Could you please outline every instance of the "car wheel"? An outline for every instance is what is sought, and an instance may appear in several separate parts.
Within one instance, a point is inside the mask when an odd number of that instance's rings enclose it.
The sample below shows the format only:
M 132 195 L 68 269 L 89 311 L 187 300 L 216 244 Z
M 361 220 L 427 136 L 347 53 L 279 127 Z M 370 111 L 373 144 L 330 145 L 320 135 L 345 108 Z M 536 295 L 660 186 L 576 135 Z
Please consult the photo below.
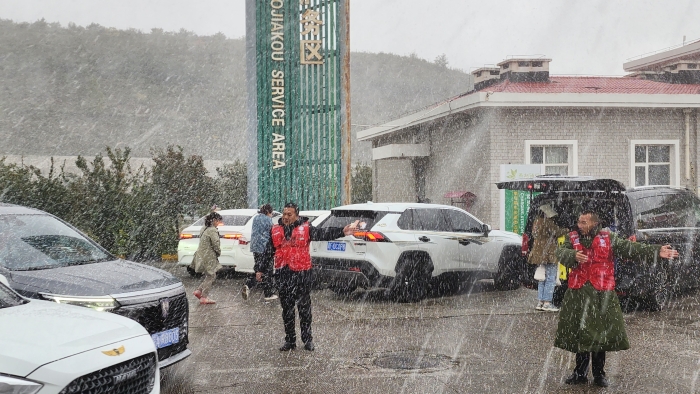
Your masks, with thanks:
M 188 273 L 193 277 L 196 278 L 200 278 L 204 275 L 201 273 L 197 273 L 191 266 L 187 266 L 186 268 Z
M 669 280 L 668 275 L 664 270 L 660 270 L 656 276 L 657 282 L 657 286 L 646 295 L 643 300 L 643 304 L 651 311 L 660 311 L 667 307 L 672 297 L 673 292 Z
M 399 302 L 417 302 L 425 298 L 428 292 L 433 268 L 428 256 L 421 254 L 415 254 L 403 258 L 397 265 L 399 268 L 391 288 L 391 294 L 394 299 Z
M 514 290 L 520 287 L 521 283 L 521 274 L 525 268 L 523 260 L 520 256 L 520 249 L 510 248 L 504 248 L 499 259 L 498 270 L 494 278 L 494 286 L 496 290 L 504 291 L 507 290 Z
M 342 296 L 340 297 L 346 296 L 350 294 L 356 290 L 357 286 L 329 286 L 329 289 L 334 292 L 337 296 Z
M 554 290 L 552 302 L 555 306 L 559 307 L 562 305 L 563 299 L 567 289 L 568 289 L 568 281 L 562 281 L 562 285 L 556 286 Z

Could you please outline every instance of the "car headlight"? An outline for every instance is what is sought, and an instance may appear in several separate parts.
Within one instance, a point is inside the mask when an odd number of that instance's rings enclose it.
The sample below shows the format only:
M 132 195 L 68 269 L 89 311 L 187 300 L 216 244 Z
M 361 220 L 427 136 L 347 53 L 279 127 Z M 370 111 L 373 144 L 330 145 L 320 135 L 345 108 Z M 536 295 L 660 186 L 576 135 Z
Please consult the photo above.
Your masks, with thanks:
M 40 293 L 43 298 L 47 300 L 63 304 L 68 304 L 92 308 L 93 309 L 99 311 L 108 311 L 120 306 L 120 305 L 114 298 L 107 296 L 87 297 L 58 295 L 45 293 Z
M 11 377 L 3 375 L 0 375 L 0 393 L 15 394 L 33 394 L 38 392 L 43 386 L 42 384 L 19 378 Z

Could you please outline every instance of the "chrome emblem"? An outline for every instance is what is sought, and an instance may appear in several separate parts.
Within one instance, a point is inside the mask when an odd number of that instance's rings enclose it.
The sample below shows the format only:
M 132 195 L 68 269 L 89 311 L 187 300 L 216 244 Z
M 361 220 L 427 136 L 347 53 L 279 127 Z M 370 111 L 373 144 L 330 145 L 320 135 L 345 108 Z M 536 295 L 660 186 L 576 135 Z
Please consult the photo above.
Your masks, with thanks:
M 138 373 L 139 372 L 141 368 L 135 368 L 137 369 L 130 370 L 124 373 L 117 375 L 113 376 L 113 384 L 117 385 L 126 381 L 134 378 L 137 377 Z
M 124 353 L 126 351 L 125 350 L 124 346 L 121 346 L 121 347 L 106 351 L 102 351 L 102 353 L 108 356 L 118 356 Z
M 169 306 L 169 299 L 167 298 L 165 298 L 160 300 L 161 310 L 163 319 L 166 319 L 168 316 L 170 304 Z

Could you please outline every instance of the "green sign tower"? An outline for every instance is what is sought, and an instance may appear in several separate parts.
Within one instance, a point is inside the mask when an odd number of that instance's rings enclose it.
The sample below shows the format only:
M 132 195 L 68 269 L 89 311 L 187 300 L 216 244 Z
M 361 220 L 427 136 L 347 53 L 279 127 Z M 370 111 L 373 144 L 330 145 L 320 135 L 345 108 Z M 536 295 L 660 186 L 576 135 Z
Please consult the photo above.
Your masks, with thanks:
M 327 209 L 350 202 L 350 148 L 348 0 L 247 0 L 247 39 L 249 108 L 248 151 L 249 206 L 270 202 L 278 211 L 286 202 L 294 201 L 303 209 Z

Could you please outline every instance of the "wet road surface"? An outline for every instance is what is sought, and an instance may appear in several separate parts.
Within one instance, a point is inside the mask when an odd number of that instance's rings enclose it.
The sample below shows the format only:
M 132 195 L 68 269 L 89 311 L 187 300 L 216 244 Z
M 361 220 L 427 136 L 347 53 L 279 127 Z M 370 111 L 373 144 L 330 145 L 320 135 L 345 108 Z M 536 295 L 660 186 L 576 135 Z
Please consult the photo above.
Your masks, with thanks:
M 668 309 L 661 312 L 638 311 L 624 314 L 632 349 L 607 354 L 606 372 L 612 386 L 604 390 L 593 385 L 567 386 L 562 382 L 574 366 L 574 355 L 552 346 L 557 320 L 557 313 L 535 311 L 536 290 L 522 288 L 512 291 L 495 291 L 491 281 L 478 281 L 472 288 L 410 304 L 390 302 L 381 291 L 357 291 L 347 298 L 338 297 L 328 289 L 312 291 L 314 352 L 305 351 L 300 339 L 296 350 L 284 353 L 278 350 L 284 339 L 279 300 L 264 302 L 261 290 L 254 290 L 246 302 L 239 295 L 245 277 L 238 275 L 225 275 L 216 281 L 211 297 L 217 301 L 216 305 L 201 306 L 191 294 L 199 282 L 173 263 L 154 264 L 176 274 L 186 286 L 190 301 L 190 345 L 193 355 L 183 362 L 162 371 L 162 393 L 545 393 L 685 393 L 700 392 L 700 294 L 686 294 L 674 300 Z

